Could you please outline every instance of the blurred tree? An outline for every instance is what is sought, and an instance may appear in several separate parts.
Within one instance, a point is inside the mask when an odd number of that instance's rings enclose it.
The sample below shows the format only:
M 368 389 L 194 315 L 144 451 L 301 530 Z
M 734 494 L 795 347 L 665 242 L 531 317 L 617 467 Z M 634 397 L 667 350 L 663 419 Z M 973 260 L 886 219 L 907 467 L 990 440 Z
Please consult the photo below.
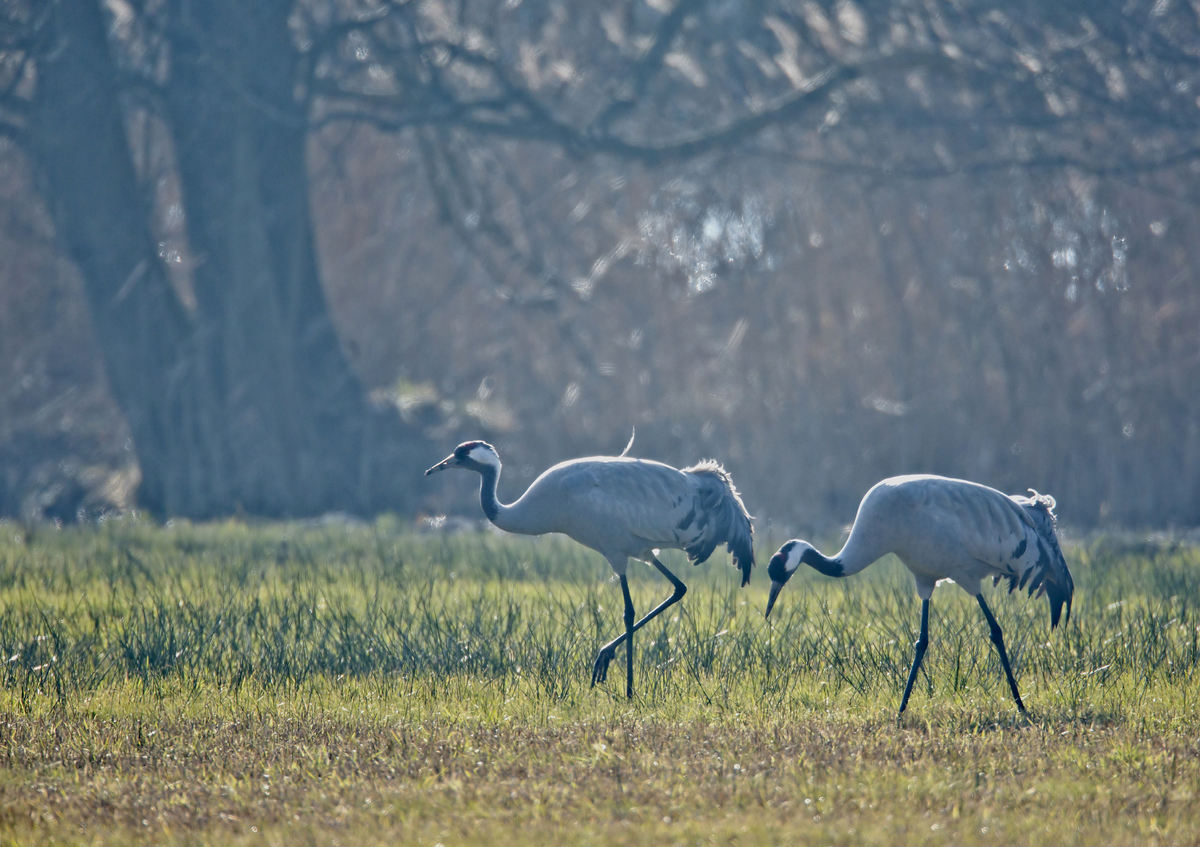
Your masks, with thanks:
M 269 515 L 406 506 L 405 455 L 416 437 L 366 400 L 333 329 L 316 262 L 308 183 L 315 159 L 334 170 L 345 166 L 342 138 L 366 126 L 405 138 L 440 217 L 494 282 L 503 331 L 555 352 L 565 388 L 524 392 L 523 420 L 577 404 L 581 385 L 614 365 L 596 360 L 604 336 L 591 297 L 616 263 L 634 257 L 734 319 L 710 350 L 659 323 L 657 339 L 620 325 L 619 316 L 652 309 L 648 293 L 625 286 L 610 323 L 645 362 L 670 346 L 693 370 L 647 367 L 627 388 L 675 409 L 680 396 L 705 397 L 688 413 L 723 420 L 733 455 L 769 456 L 784 437 L 834 500 L 857 501 L 863 481 L 839 479 L 831 458 L 879 474 L 884 448 L 899 466 L 946 470 L 994 467 L 997 444 L 1019 456 L 1023 440 L 1067 456 L 1049 477 L 1087 490 L 1080 469 L 1136 431 L 1127 409 L 1148 378 L 1181 404 L 1171 441 L 1189 469 L 1172 498 L 1200 495 L 1194 405 L 1166 383 L 1195 367 L 1186 348 L 1167 375 L 1114 374 L 1110 416 L 1082 450 L 1060 433 L 1062 420 L 1097 420 L 1090 365 L 1029 388 L 1067 356 L 1104 359 L 1104 343 L 1071 353 L 1069 346 L 1116 328 L 1126 305 L 1105 294 L 1127 285 L 1128 250 L 1120 226 L 1092 201 L 1099 178 L 1192 204 L 1200 149 L 1200 40 L 1194 3 L 1014 2 L 631 0 L 565 2 L 272 0 L 247 5 L 228 0 L 25 0 L 8 4 L 0 74 L 0 129 L 23 141 L 41 167 L 43 191 L 60 239 L 83 273 L 113 389 L 128 417 L 143 476 L 139 499 L 157 512 L 203 516 L 240 508 Z M 547 197 L 550 188 L 580 179 L 560 161 L 589 161 L 592 175 L 644 198 L 637 222 L 588 219 L 589 197 L 564 210 Z M 875 256 L 878 287 L 842 278 L 815 220 L 854 242 L 848 254 Z M 811 281 L 800 295 L 764 285 L 787 239 Z M 772 177 L 800 167 L 822 175 L 802 197 Z M 812 486 L 781 482 L 774 499 L 820 504 Z M 732 409 L 768 420 L 751 435 L 733 433 Z M 1128 483 L 1129 469 L 1112 464 L 1098 501 Z M 971 433 L 1000 408 L 1005 416 L 980 443 Z M 722 178 L 734 186 L 757 184 L 760 201 L 720 188 Z M 1058 408 L 1031 421 L 1021 407 Z M 174 231 L 182 261 L 168 260 Z
M 130 423 L 142 474 L 139 502 L 156 513 L 206 517 L 241 509 L 261 515 L 303 515 L 334 509 L 362 510 L 408 506 L 403 487 L 388 481 L 408 468 L 396 454 L 407 439 L 398 422 L 370 409 L 334 332 L 318 275 L 309 215 L 305 146 L 308 132 L 306 103 L 295 95 L 298 59 L 287 26 L 291 3 L 179 2 L 162 8 L 172 65 L 155 92 L 156 113 L 170 130 L 191 251 L 197 258 L 189 279 L 193 309 L 186 309 L 172 286 L 151 230 L 153 200 L 137 177 L 121 94 L 133 85 L 113 59 L 108 34 L 131 9 L 110 6 L 118 21 L 105 21 L 95 0 L 66 0 L 45 5 L 37 37 L 37 94 L 30 110 L 28 141 L 44 175 L 45 194 L 62 244 L 81 269 L 113 389 Z M 138 45 L 130 38 L 120 45 L 129 56 Z

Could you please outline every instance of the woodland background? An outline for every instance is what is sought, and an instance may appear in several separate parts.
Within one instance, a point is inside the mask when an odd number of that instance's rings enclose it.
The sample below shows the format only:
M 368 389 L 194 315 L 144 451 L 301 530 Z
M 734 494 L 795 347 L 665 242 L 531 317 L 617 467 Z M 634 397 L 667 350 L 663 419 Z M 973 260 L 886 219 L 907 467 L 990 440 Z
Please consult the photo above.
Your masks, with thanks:
M 780 526 L 817 528 L 849 523 L 862 492 L 884 475 L 932 471 L 1057 496 L 1061 518 L 1075 526 L 1167 527 L 1200 525 L 1200 3 L 1175 0 L 1029 2 L 810 0 L 551 0 L 363 2 L 312 0 L 9 0 L 0 6 L 0 515 L 70 521 L 137 506 L 159 517 L 308 516 L 325 512 L 478 515 L 468 478 L 427 483 L 419 473 L 468 436 L 492 440 L 506 463 L 500 496 L 511 499 L 549 464 L 576 455 L 620 452 L 636 425 L 635 454 L 681 465 L 714 455 L 730 468 L 753 513 Z

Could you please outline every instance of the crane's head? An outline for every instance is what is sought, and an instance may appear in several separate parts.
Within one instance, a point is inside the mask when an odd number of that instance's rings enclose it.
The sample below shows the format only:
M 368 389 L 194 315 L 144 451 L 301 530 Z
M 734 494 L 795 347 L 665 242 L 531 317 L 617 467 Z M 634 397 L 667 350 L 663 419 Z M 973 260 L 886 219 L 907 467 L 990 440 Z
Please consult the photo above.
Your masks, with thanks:
M 769 616 L 780 591 L 796 571 L 801 563 L 806 552 L 814 549 L 808 542 L 794 539 L 786 542 L 772 557 L 768 565 L 768 575 L 772 582 L 765 617 Z
M 483 441 L 468 441 L 459 445 L 451 455 L 425 472 L 428 475 L 451 468 L 462 468 L 482 473 L 487 470 L 499 471 L 501 463 L 495 448 Z

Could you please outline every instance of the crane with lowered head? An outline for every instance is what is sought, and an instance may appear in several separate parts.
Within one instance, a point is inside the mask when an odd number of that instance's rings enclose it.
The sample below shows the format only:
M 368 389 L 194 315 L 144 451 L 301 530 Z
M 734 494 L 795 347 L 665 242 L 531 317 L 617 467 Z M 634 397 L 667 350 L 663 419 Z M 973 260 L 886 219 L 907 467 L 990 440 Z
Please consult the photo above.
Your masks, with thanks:
M 1010 591 L 1021 587 L 1048 596 L 1052 629 L 1058 625 L 1064 604 L 1069 622 L 1074 584 L 1055 535 L 1054 498 L 1029 490 L 1032 496 L 1010 495 L 974 482 L 931 475 L 911 475 L 885 479 L 873 486 L 862 500 L 849 536 L 840 553 L 828 558 L 807 542 L 796 538 L 783 544 L 769 562 L 768 571 L 772 584 L 765 613 L 768 618 L 782 588 L 802 563 L 829 577 L 845 577 L 861 571 L 888 553 L 894 553 L 914 576 L 922 606 L 920 631 L 898 714 L 904 712 L 927 646 L 930 600 L 936 583 L 947 578 L 975 597 L 983 613 L 1017 707 L 1026 714 L 1008 658 L 1001 629 L 981 592 L 981 580 L 991 576 L 994 584 L 1007 579 Z

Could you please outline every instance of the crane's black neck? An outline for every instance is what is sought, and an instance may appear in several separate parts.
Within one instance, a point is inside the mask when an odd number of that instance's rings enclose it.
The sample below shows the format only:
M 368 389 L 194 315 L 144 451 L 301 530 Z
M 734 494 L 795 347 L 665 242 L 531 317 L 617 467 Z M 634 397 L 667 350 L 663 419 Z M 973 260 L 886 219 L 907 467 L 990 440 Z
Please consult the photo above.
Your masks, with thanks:
M 840 555 L 832 558 L 827 557 L 814 548 L 810 547 L 801 555 L 801 562 L 827 576 L 838 577 L 845 575 L 845 570 Z
M 484 465 L 480 468 L 481 482 L 480 497 L 481 505 L 486 517 L 492 522 L 496 522 L 500 512 L 501 505 L 498 500 L 496 492 L 500 470 L 489 465 Z

